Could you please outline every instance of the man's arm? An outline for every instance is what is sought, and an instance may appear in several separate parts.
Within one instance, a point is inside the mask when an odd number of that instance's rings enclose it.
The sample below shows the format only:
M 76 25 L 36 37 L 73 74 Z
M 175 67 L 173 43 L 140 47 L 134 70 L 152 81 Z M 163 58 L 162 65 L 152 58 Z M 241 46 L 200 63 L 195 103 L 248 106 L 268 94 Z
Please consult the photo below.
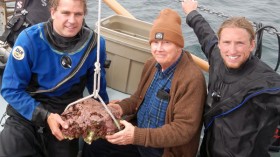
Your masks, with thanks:
M 38 126 L 44 126 L 47 122 L 51 129 L 53 133 L 59 140 L 64 139 L 60 131 L 60 125 L 65 128 L 66 127 L 61 118 L 58 114 L 53 114 L 48 112 L 41 103 L 37 101 L 27 92 L 27 88 L 30 82 L 32 73 L 31 69 L 33 61 L 32 58 L 33 54 L 31 52 L 30 45 L 32 45 L 27 35 L 24 30 L 18 37 L 14 47 L 6 65 L 5 71 L 3 77 L 1 94 L 6 101 L 20 114 L 25 118 L 31 121 Z M 55 124 L 51 126 L 50 124 Z
M 31 70 L 31 63 L 32 65 L 30 50 L 28 45 L 32 45 L 25 32 L 26 31 L 22 31 L 18 37 L 14 47 L 8 60 L 3 76 L 2 87 L 1 94 L 6 101 L 18 112 L 24 117 L 29 120 L 31 120 L 34 113 L 36 109 L 40 104 L 40 102 L 38 102 L 33 98 L 30 95 L 27 91 L 27 88 L 30 82 L 32 73 Z
M 186 22 L 192 29 L 193 27 L 194 32 L 196 35 L 201 45 L 202 50 L 208 59 L 209 59 L 210 56 L 212 51 L 216 46 L 218 42 L 218 39 L 215 33 L 207 21 L 203 18 L 201 14 L 200 14 L 196 11 L 197 7 L 197 1 L 187 0 L 184 2 L 182 2 L 182 7 L 184 11 L 187 16 L 186 18 Z

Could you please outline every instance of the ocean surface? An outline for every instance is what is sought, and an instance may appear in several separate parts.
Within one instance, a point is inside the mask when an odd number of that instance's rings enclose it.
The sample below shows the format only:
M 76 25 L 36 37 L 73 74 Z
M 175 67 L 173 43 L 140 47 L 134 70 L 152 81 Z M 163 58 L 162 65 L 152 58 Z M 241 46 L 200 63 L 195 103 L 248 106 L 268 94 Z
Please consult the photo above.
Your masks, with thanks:
M 198 2 L 200 7 L 204 8 L 209 11 L 198 10 L 207 20 L 215 31 L 216 31 L 221 23 L 225 18 L 216 15 L 222 13 L 227 16 L 243 16 L 249 19 L 250 21 L 263 24 L 263 26 L 269 25 L 275 27 L 279 33 L 280 29 L 280 17 L 279 19 L 280 11 L 280 0 L 246 0 L 248 1 L 240 0 L 231 1 L 225 0 L 200 0 Z M 125 8 L 134 16 L 138 19 L 141 20 L 152 23 L 160 11 L 165 8 L 170 8 L 175 10 L 181 15 L 182 19 L 182 27 L 184 35 L 185 43 L 185 48 L 194 54 L 204 59 L 206 59 L 201 51 L 200 46 L 198 42 L 196 37 L 191 28 L 189 28 L 185 22 L 185 16 L 183 12 L 181 7 L 181 3 L 174 0 L 160 0 L 156 1 L 152 0 L 117 0 Z M 264 31 L 263 42 L 263 51 L 262 60 L 273 68 L 275 67 L 277 61 L 278 53 L 278 43 L 277 38 L 275 34 L 270 34 Z M 88 0 L 88 13 L 86 17 L 86 22 L 88 26 L 94 29 L 97 20 L 98 14 L 98 0 Z M 111 9 L 102 2 L 101 14 L 101 18 L 105 18 L 115 14 Z M 6 103 L 0 95 L 0 119 L 4 112 Z M 3 129 L 0 125 L 0 131 Z M 108 92 L 111 92 L 110 88 Z M 271 154 L 277 156 L 279 155 L 273 154 Z M 279 74 L 280 70 L 277 71 Z
M 216 31 L 221 23 L 225 18 L 219 16 L 216 14 L 222 13 L 227 16 L 243 16 L 249 19 L 250 21 L 258 23 L 262 23 L 263 26 L 269 25 L 275 27 L 279 33 L 280 29 L 280 17 L 279 19 L 280 11 L 280 0 L 269 0 L 265 1 L 261 0 L 246 0 L 248 1 L 240 0 L 231 1 L 223 0 L 198 0 L 199 7 L 206 9 L 207 11 L 198 10 L 207 20 L 215 31 Z M 170 8 L 175 10 L 181 15 L 182 19 L 182 27 L 184 35 L 185 43 L 185 48 L 194 54 L 204 59 L 206 59 L 201 51 L 200 46 L 195 35 L 192 30 L 185 22 L 185 16 L 181 7 L 181 3 L 174 0 L 160 0 L 156 1 L 152 0 L 118 0 L 119 3 L 125 8 L 135 17 L 138 19 L 149 22 L 153 21 L 161 10 L 165 8 Z M 274 69 L 277 62 L 278 52 L 278 41 L 276 36 L 268 33 L 264 30 L 263 41 L 262 60 L 272 67 Z M 86 21 L 90 27 L 94 28 L 97 20 L 98 14 L 98 0 L 88 0 L 89 13 L 86 17 Z M 101 12 L 101 18 L 105 18 L 111 15 L 116 14 L 104 3 L 102 3 Z M 278 74 L 280 70 L 277 70 Z

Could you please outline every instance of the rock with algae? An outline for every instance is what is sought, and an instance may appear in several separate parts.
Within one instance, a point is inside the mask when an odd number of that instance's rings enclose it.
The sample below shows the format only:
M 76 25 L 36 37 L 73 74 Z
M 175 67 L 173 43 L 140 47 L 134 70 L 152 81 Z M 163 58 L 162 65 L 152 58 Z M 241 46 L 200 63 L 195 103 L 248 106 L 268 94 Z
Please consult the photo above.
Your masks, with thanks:
M 76 138 L 82 137 L 86 143 L 90 144 L 95 140 L 99 138 L 103 138 L 108 134 L 112 134 L 118 131 L 118 129 L 113 120 L 105 109 L 103 105 L 99 102 L 91 98 L 71 106 L 61 114 L 62 119 L 68 123 L 69 127 L 68 129 L 62 129 L 62 132 L 65 138 L 70 140 Z M 109 106 L 108 107 L 117 120 L 118 122 L 120 119 L 120 113 L 115 109 Z

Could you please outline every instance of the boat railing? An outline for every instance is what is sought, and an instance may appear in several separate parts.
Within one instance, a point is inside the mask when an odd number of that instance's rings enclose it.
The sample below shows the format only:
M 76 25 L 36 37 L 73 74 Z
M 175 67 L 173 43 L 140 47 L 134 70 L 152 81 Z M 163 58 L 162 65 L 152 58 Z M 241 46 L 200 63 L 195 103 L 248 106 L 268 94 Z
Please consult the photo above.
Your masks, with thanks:
M 5 27 L 7 23 L 7 22 L 12 16 L 14 12 L 14 8 L 15 4 L 14 6 L 16 0 L 0 0 L 0 2 L 1 16 L 4 17 L 0 19 L 4 19 L 3 20 L 1 24 L 2 25 L 2 29 L 3 31 Z

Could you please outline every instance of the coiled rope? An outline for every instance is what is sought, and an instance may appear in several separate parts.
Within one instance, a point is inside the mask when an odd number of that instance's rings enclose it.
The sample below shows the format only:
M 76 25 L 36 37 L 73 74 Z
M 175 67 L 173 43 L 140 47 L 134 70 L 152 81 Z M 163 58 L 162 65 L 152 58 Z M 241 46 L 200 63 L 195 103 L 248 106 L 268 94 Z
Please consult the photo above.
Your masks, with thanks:
M 269 25 L 265 26 L 262 25 L 262 23 L 257 23 L 255 24 L 256 26 L 256 34 L 257 42 L 256 46 L 255 55 L 256 56 L 261 59 L 262 53 L 262 44 L 263 46 L 262 42 L 263 32 L 265 30 L 273 30 L 271 29 L 275 30 L 276 33 L 277 31 L 278 30 L 274 27 Z M 276 36 L 278 41 L 278 57 L 276 65 L 274 69 L 274 71 L 277 71 L 279 66 L 280 58 L 280 34 L 275 33 Z

